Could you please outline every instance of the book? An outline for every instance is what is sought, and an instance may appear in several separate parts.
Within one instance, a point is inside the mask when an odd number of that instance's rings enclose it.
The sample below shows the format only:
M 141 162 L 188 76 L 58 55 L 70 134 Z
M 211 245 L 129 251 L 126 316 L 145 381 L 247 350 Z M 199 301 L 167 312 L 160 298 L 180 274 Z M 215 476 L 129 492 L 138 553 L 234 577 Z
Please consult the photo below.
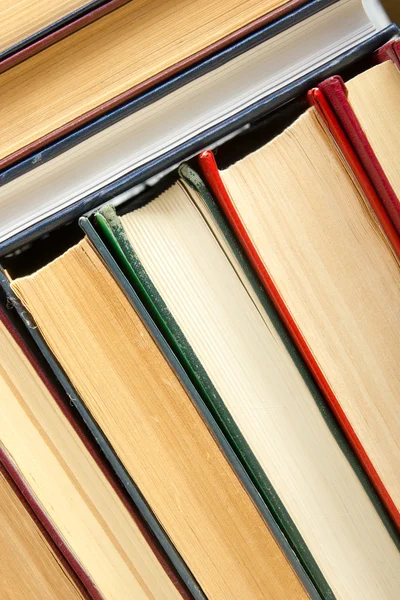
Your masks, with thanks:
M 88 596 L 80 588 L 64 561 L 42 529 L 0 462 L 0 572 L 2 591 L 2 599 L 7 600 L 24 600 L 28 598 L 41 598 L 45 600 L 88 600 Z
M 250 496 L 244 474 L 239 478 L 239 468 L 227 445 L 221 444 L 218 429 L 209 425 L 205 411 L 191 386 L 172 369 L 174 359 L 169 350 L 166 360 L 156 341 L 164 351 L 163 342 L 149 333 L 144 309 L 134 305 L 120 288 L 89 241 L 85 238 L 65 253 L 30 276 L 12 279 L 11 286 L 35 320 L 36 325 L 84 402 L 91 416 L 98 424 L 202 589 L 207 598 L 265 598 L 266 593 L 272 598 L 319 598 L 273 520 L 261 506 L 257 494 Z M 36 291 L 25 289 L 25 284 L 37 286 Z
M 156 84 L 220 48 L 228 45 L 253 29 L 280 16 L 297 5 L 304 4 L 304 0 L 272 0 L 262 3 L 257 0 L 249 0 L 244 4 L 238 0 L 225 0 L 223 9 L 215 0 L 200 0 L 195 4 L 190 0 L 179 0 L 172 5 L 154 0 L 141 0 L 122 4 L 101 18 L 94 21 L 4 72 L 0 76 L 4 107 L 0 114 L 3 131 L 0 158 L 8 161 L 20 156 L 17 152 L 40 140 L 42 145 L 71 130 L 71 122 L 77 127 Z M 11 119 L 14 123 L 13 133 L 7 128 Z M 6 166 L 2 159 L 1 167 Z
M 395 333 L 397 326 L 398 262 L 380 224 L 350 173 L 314 109 L 309 109 L 297 122 L 270 143 L 224 171 L 218 172 L 210 154 L 203 156 L 204 171 L 264 285 L 273 299 L 296 342 L 396 524 L 400 525 L 399 514 L 398 463 L 399 455 L 396 413 L 397 348 Z
M 380 554 L 393 551 L 394 567 L 398 556 L 398 551 L 383 523 L 370 497 L 371 487 L 363 488 L 364 479 L 310 378 L 304 365 L 297 357 L 283 327 L 243 258 L 216 206 L 198 182 L 195 190 L 190 184 L 195 177 L 186 166 L 180 171 L 186 181 L 176 183 L 159 196 L 132 212 L 121 204 L 122 217 L 116 217 L 113 208 L 108 206 L 93 213 L 122 268 L 138 292 L 202 395 L 278 520 L 282 529 L 313 579 L 323 597 L 350 598 L 355 596 L 354 583 L 361 597 L 368 597 L 368 589 L 360 590 L 367 571 L 373 578 L 365 585 L 374 592 L 373 598 L 390 596 L 399 585 L 396 581 L 392 591 L 382 588 L 382 583 L 393 577 L 373 568 Z M 381 543 L 388 544 L 388 550 L 378 550 L 374 559 L 371 554 L 371 545 L 378 549 Z M 368 556 L 362 553 L 366 546 Z
M 400 148 L 396 126 L 398 102 L 400 91 L 400 69 L 393 60 L 386 60 L 381 64 L 367 70 L 345 83 L 340 77 L 333 77 L 321 83 L 319 88 L 327 99 L 337 117 L 340 124 L 357 154 L 366 172 L 397 231 L 400 236 L 400 178 L 394 157 L 398 155 Z M 396 55 L 396 47 L 400 47 L 399 42 L 390 43 L 389 57 L 392 52 Z
M 13 325 L 3 310 L 0 314 L 0 409 L 2 417 L 0 424 L 0 444 L 2 461 L 13 475 L 24 496 L 49 536 L 75 571 L 87 593 L 95 600 L 122 598 L 134 594 L 134 598 L 176 600 L 190 596 L 158 544 L 113 481 L 112 475 L 82 429 L 78 425 L 67 403 L 51 384 Z M 34 557 L 27 561 L 27 573 L 34 570 Z M 36 576 L 26 575 L 26 585 Z M 45 587 L 39 597 L 44 597 Z M 7 538 L 10 544 L 11 533 Z
M 86 210 L 168 168 L 255 120 L 265 116 L 280 105 L 304 94 L 314 85 L 360 60 L 364 59 L 396 33 L 397 27 L 391 27 L 371 36 L 370 25 L 360 4 L 340 2 L 327 6 L 325 0 L 312 2 L 258 31 L 165 83 L 102 117 L 0 174 L 1 206 L 0 253 L 6 254 L 57 226 L 83 214 Z M 205 95 L 209 98 L 206 106 L 199 100 Z M 29 197 L 30 211 L 26 210 L 26 197 Z M 350 31 L 357 22 L 356 33 Z
M 58 583 L 71 600 L 169 599 L 216 600 L 232 599 L 397 600 L 400 583 L 400 525 L 395 472 L 399 466 L 395 401 L 397 358 L 395 345 L 397 293 L 394 274 L 400 257 L 400 239 L 387 201 L 383 200 L 322 85 L 308 93 L 313 108 L 306 111 L 308 89 L 333 76 L 341 83 L 368 69 L 376 58 L 398 64 L 398 27 L 390 25 L 377 0 L 268 0 L 267 5 L 254 0 L 213 1 L 96 0 L 58 18 L 0 53 L 0 74 L 6 101 L 3 115 L 4 147 L 0 144 L 0 283 L 8 302 L 0 296 L 0 494 L 14 494 L 13 503 L 29 523 L 29 535 L 10 528 L 0 550 L 11 550 L 3 565 L 10 595 L 50 597 Z M 187 164 L 176 166 L 211 144 L 225 175 L 285 139 L 292 152 L 277 152 L 282 170 L 265 163 L 241 184 L 272 185 L 273 227 L 259 234 L 276 266 L 278 289 L 245 231 L 211 153 L 201 155 L 207 184 Z M 321 341 L 317 297 L 326 298 L 325 281 L 298 285 L 306 300 L 289 293 L 301 274 L 313 278 L 320 258 L 333 317 L 323 321 L 329 368 L 336 369 L 333 384 L 313 352 Z M 300 187 L 289 199 L 296 213 L 298 196 L 305 206 L 295 219 L 301 235 L 292 235 L 292 221 L 280 204 L 288 182 Z M 282 221 L 287 218 L 283 249 L 301 248 L 299 265 L 291 266 L 285 288 L 286 262 L 279 263 Z M 302 228 L 304 221 L 327 239 L 334 232 L 329 253 L 321 241 L 315 254 Z M 41 554 L 53 563 L 46 581 L 30 582 Z M 358 344 L 342 351 L 343 374 L 335 353 L 353 336 Z M 299 304 L 306 334 L 294 318 L 289 303 Z M 341 322 L 358 299 L 356 289 L 363 293 L 360 311 Z M 386 294 L 388 315 L 372 318 Z M 368 371 L 366 412 L 364 407 L 362 385 L 363 371 Z M 342 277 L 342 264 L 353 265 L 354 277 Z M 42 542 L 40 551 L 29 549 L 31 537 Z M 14 560 L 25 561 L 19 582 Z
M 333 137 L 351 171 L 361 188 L 371 208 L 378 220 L 383 231 L 397 256 L 400 256 L 400 237 L 389 216 L 370 179 L 367 174 L 365 169 L 356 152 L 349 140 L 335 114 L 323 93 L 319 88 L 314 88 L 308 92 L 308 100 L 310 105 L 315 107 L 324 125 Z
M 58 39 L 59 29 L 78 20 L 101 5 L 107 4 L 107 0 L 62 0 L 55 3 L 50 0 L 41 0 L 34 5 L 28 0 L 8 0 L 0 9 L 0 17 L 2 24 L 2 36 L 0 44 L 0 60 L 2 61 L 7 57 L 40 40 L 43 46 L 43 38 L 49 36 L 53 40 Z M 2 66 L 0 62 L 0 70 Z

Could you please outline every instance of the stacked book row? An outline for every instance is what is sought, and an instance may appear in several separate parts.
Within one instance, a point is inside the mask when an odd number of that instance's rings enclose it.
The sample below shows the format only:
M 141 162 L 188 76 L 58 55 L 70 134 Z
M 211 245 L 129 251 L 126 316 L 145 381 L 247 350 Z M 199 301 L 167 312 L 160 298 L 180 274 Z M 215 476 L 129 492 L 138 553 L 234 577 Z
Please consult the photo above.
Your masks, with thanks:
M 0 575 L 2 598 L 16 600 L 28 598 L 108 600 L 142 599 L 249 600 L 257 599 L 398 600 L 400 592 L 400 423 L 399 419 L 400 245 L 400 111 L 400 44 L 397 27 L 390 23 L 378 3 L 344 0 L 215 2 L 210 0 L 78 2 L 40 0 L 37 15 L 28 2 L 12 2 L 3 15 L 6 33 L 0 49 L 1 118 L 0 165 L 0 495 Z

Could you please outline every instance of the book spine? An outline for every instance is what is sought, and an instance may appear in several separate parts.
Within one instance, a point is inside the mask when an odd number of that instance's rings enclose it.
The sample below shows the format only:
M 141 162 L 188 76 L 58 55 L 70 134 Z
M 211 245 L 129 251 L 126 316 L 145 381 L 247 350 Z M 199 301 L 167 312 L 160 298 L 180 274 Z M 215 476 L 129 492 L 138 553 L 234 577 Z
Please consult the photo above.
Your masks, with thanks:
M 261 259 L 234 206 L 221 178 L 213 153 L 209 151 L 204 151 L 199 158 L 200 167 L 211 189 L 244 249 L 251 263 L 289 332 L 294 342 L 304 359 L 336 418 L 392 518 L 396 525 L 400 530 L 400 514 L 374 467 L 334 393 L 308 346 L 298 327 Z

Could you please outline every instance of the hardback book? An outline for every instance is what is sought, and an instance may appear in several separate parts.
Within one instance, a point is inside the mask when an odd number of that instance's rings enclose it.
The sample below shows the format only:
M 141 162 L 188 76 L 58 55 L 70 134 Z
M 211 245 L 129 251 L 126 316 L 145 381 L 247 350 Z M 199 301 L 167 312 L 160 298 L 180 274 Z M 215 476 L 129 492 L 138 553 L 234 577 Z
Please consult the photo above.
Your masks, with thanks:
M 271 142 L 222 171 L 218 171 L 212 153 L 205 152 L 200 159 L 205 176 L 265 287 L 278 309 L 288 328 L 397 526 L 399 521 L 400 492 L 398 474 L 400 466 L 398 407 L 398 348 L 396 332 L 399 326 L 398 305 L 400 298 L 397 255 L 376 215 L 315 109 L 311 108 L 289 128 Z
M 3 134 L 0 150 L 1 167 L 25 153 L 46 143 L 71 131 L 71 122 L 75 128 L 100 113 L 105 112 L 219 49 L 227 46 L 247 33 L 305 3 L 305 0 L 248 0 L 244 3 L 237 0 L 226 0 L 222 3 L 211 0 L 200 0 L 194 4 L 191 0 L 179 0 L 173 4 L 156 0 L 116 2 L 113 10 L 60 40 L 2 73 L 0 77 L 4 109 L 0 112 Z M 14 122 L 13 132 L 7 131 L 10 121 Z
M 106 11 L 112 9 L 106 5 L 122 4 L 121 0 L 59 0 L 55 3 L 51 0 L 39 0 L 33 4 L 30 0 L 7 0 L 0 8 L 0 18 L 2 26 L 2 35 L 0 45 L 0 73 L 6 64 L 8 67 L 51 44 L 73 30 L 77 29 Z
M 140 490 L 161 526 L 208 599 L 277 598 L 321 598 L 254 486 L 166 343 L 160 335 L 133 290 L 122 290 L 87 237 L 66 252 L 31 275 L 12 279 L 11 286 L 23 304 L 23 317 L 30 327 L 38 329 L 87 410 L 87 420 L 95 421 L 126 470 Z M 393 542 L 387 541 L 385 552 L 390 560 Z
M 65 560 L 51 541 L 3 466 L 0 459 L 0 574 L 2 599 L 7 600 L 25 600 L 29 598 L 40 598 L 44 600 L 88 600 L 86 593 L 74 576 Z
M 343 157 L 362 190 L 368 203 L 376 217 L 392 248 L 396 255 L 400 257 L 400 237 L 398 232 L 389 216 L 384 204 L 378 195 L 376 190 L 363 165 L 355 149 L 352 145 L 341 124 L 331 106 L 320 88 L 314 88 L 308 92 L 308 100 L 310 105 L 315 107 L 325 126 L 333 137 Z
M 73 59 L 60 62 L 61 78 L 72 75 L 65 88 L 48 110 L 49 95 L 46 91 L 46 102 L 35 100 L 35 110 L 26 109 L 32 89 L 40 79 L 35 69 L 29 69 L 29 84 L 13 86 L 13 97 L 4 103 L 4 116 L 10 127 L 10 138 L 16 152 L 13 156 L 19 163 L 2 171 L 0 198 L 0 250 L 3 255 L 62 223 L 82 214 L 92 207 L 196 153 L 303 93 L 326 78 L 364 58 L 390 39 L 398 30 L 394 25 L 382 30 L 372 25 L 359 0 L 314 0 L 257 30 L 155 87 L 115 108 L 113 102 L 102 105 L 106 114 L 90 113 L 92 122 L 86 125 L 68 115 L 68 126 L 62 130 L 63 138 L 43 148 L 39 130 L 43 124 L 42 113 L 60 115 L 59 102 L 66 103 L 69 112 L 71 89 L 77 99 L 78 78 L 72 77 Z M 93 100 L 93 76 L 101 70 L 101 81 L 111 82 L 112 77 L 104 79 L 104 60 L 96 53 L 84 53 L 78 44 L 70 49 L 84 62 L 93 56 L 97 66 L 83 87 Z M 139 3 L 131 2 L 31 59 L 44 61 L 45 54 L 79 34 L 86 35 L 91 27 L 101 27 L 106 18 L 114 19 L 119 10 L 131 10 Z M 20 134 L 35 139 L 26 151 L 18 152 Z M 0 76 L 14 77 L 18 69 L 27 68 L 29 60 Z M 51 137 L 62 133 L 53 122 Z M 30 121 L 19 128 L 19 114 Z M 113 36 L 107 47 L 118 48 Z M 52 76 L 51 85 L 56 85 L 60 78 Z M 180 11 L 180 18 L 187 18 L 187 11 Z M 129 75 L 137 72 L 129 66 Z M 135 53 L 135 66 L 140 64 Z M 140 93 L 134 86 L 132 94 Z M 22 160 L 27 151 L 31 156 Z M 129 62 L 134 55 L 129 51 Z M 121 96 L 115 96 L 117 104 Z M 4 128 L 4 140 L 8 136 Z
M 114 482 L 115 478 L 77 420 L 69 404 L 69 399 L 64 400 L 49 379 L 5 312 L 0 310 L 0 461 L 13 479 L 26 503 L 45 533 L 34 532 L 35 526 L 22 517 L 20 527 L 16 521 L 16 512 L 25 514 L 26 510 L 11 504 L 12 492 L 3 491 L 4 483 L 2 479 L 0 511 L 2 515 L 0 537 L 2 597 L 13 598 L 76 598 L 89 597 L 93 600 L 110 600 L 126 598 L 175 600 L 192 597 L 156 540 Z M 63 563 L 68 563 L 86 594 L 79 595 Z M 59 553 L 51 554 L 44 543 L 48 537 Z M 14 580 L 23 562 L 23 577 Z M 35 550 L 41 541 L 43 548 Z M 64 558 L 58 558 L 60 552 Z
M 124 216 L 118 217 L 110 204 L 94 213 L 93 219 L 120 265 L 199 391 L 301 560 L 324 598 L 353 598 L 357 593 L 364 598 L 395 597 L 400 583 L 393 578 L 399 558 L 398 538 L 324 402 L 274 310 L 217 207 L 197 176 L 185 166 L 180 169 L 183 179 L 143 206 L 139 199 L 131 202 L 140 206 L 131 211 L 122 204 L 120 209 Z M 381 555 L 388 557 L 393 569 L 391 576 L 377 564 Z
M 340 77 L 329 78 L 318 86 L 326 98 L 350 143 L 353 147 L 367 175 L 400 237 L 400 179 L 396 157 L 400 154 L 398 101 L 400 93 L 400 41 L 394 41 L 381 50 L 377 55 L 383 62 L 345 83 Z

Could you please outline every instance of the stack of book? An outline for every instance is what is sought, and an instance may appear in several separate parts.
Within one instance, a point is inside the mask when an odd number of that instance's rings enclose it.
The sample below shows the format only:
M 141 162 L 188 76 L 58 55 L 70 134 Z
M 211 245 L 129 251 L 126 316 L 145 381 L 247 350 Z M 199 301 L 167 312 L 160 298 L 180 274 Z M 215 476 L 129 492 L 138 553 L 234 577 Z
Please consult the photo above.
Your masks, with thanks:
M 400 39 L 377 0 L 97 0 L 86 4 L 79 0 L 12 0 L 0 9 L 3 33 L 0 48 L 1 123 L 0 156 L 0 586 L 2 599 L 86 600 L 397 600 L 400 596 L 400 190 Z

